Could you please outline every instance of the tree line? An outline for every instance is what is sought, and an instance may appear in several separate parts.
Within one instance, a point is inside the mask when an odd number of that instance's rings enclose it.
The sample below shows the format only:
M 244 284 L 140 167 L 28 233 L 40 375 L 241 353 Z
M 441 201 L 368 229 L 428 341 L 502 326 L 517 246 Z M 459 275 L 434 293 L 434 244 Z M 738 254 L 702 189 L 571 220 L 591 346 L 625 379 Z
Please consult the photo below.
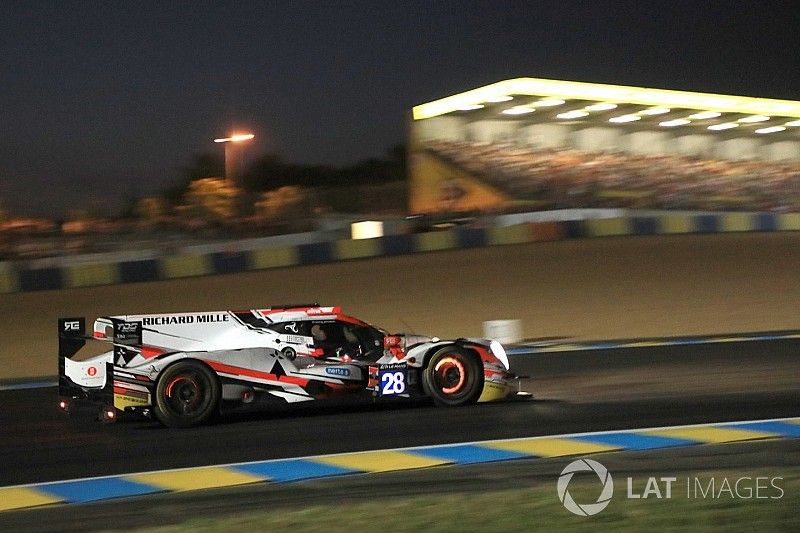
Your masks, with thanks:
M 289 162 L 275 154 L 267 154 L 258 158 L 240 173 L 237 180 L 244 191 L 252 193 L 271 191 L 286 186 L 305 188 L 349 186 L 386 183 L 404 181 L 406 177 L 406 161 L 405 146 L 399 144 L 390 148 L 383 157 L 366 159 L 348 166 L 314 165 L 306 165 Z M 182 200 L 189 189 L 192 182 L 204 178 L 224 176 L 224 157 L 213 153 L 204 153 L 194 156 L 190 164 L 181 169 L 181 178 L 179 182 L 164 191 L 162 196 L 172 205 L 178 205 Z
M 267 225 L 274 227 L 290 224 L 297 228 L 304 224 L 313 224 L 313 217 L 327 213 L 399 213 L 404 211 L 407 197 L 405 181 L 406 173 L 405 146 L 397 145 L 388 150 L 384 157 L 367 159 L 348 166 L 306 165 L 288 162 L 273 154 L 263 155 L 237 174 L 235 182 L 224 179 L 224 159 L 221 155 L 205 153 L 194 156 L 189 165 L 181 169 L 182 180 L 158 195 L 131 199 L 125 211 L 125 218 L 134 219 L 151 226 L 177 223 L 197 227 L 212 225 L 236 226 L 244 224 L 248 227 Z

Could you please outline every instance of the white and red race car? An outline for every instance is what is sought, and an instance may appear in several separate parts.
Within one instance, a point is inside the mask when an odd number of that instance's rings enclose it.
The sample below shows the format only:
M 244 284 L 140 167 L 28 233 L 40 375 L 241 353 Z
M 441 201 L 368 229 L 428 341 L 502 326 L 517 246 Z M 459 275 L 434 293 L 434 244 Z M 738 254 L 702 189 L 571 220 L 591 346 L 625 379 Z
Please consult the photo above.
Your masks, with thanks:
M 342 314 L 340 307 L 323 307 L 315 304 L 284 306 L 256 310 L 114 316 L 97 318 L 90 334 L 86 335 L 84 318 L 59 318 L 59 406 L 65 410 L 86 401 L 99 405 L 102 419 L 113 422 L 122 411 L 136 411 L 154 417 L 167 426 L 185 427 L 200 424 L 227 406 L 258 405 L 273 400 L 290 403 L 327 399 L 337 395 L 365 393 L 377 398 L 400 397 L 431 397 L 437 405 L 452 406 L 503 399 L 515 391 L 506 353 L 500 342 L 484 339 L 441 340 L 437 338 L 404 334 L 392 335 L 361 320 Z M 112 350 L 81 361 L 71 359 L 84 345 L 88 338 L 112 343 Z

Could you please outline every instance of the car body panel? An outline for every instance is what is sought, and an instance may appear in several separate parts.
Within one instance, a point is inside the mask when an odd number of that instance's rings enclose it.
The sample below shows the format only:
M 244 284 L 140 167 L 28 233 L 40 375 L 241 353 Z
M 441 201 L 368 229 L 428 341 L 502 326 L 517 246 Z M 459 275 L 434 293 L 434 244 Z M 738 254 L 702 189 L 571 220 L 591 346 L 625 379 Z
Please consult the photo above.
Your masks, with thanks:
M 139 314 L 99 317 L 94 322 L 90 337 L 83 334 L 84 319 L 59 319 L 59 385 L 62 398 L 86 399 L 122 410 L 146 410 L 152 407 L 159 377 L 166 368 L 179 361 L 189 359 L 198 361 L 210 368 L 221 384 L 221 400 L 239 405 L 272 401 L 294 403 L 321 400 L 339 395 L 361 393 L 383 398 L 377 378 L 390 371 L 404 384 L 384 389 L 403 397 L 418 397 L 427 395 L 420 383 L 427 359 L 440 348 L 452 346 L 471 352 L 480 359 L 483 369 L 483 389 L 479 401 L 496 401 L 512 393 L 512 376 L 502 345 L 487 339 L 467 339 L 443 340 L 433 337 L 405 334 L 391 335 L 361 320 L 342 314 L 340 308 L 314 305 L 235 311 L 219 311 L 192 313 Z M 112 350 L 82 361 L 70 359 L 88 338 L 111 343 Z

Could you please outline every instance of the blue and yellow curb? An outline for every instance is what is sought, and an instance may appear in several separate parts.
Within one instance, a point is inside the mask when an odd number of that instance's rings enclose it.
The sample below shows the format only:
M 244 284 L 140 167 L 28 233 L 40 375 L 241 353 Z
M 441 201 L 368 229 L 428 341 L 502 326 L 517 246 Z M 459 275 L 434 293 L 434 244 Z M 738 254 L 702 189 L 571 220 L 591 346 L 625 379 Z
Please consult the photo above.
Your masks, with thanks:
M 560 457 L 609 452 L 663 449 L 675 447 L 800 437 L 800 418 L 734 422 L 521 438 L 407 448 L 346 453 L 159 471 L 5 487 L 0 487 L 0 511 L 16 510 L 55 504 L 75 504 L 169 492 L 180 492 L 263 483 L 282 483 L 344 475 L 392 472 L 447 465 L 465 465 L 521 459 Z
M 377 257 L 491 246 L 533 243 L 567 239 L 657 235 L 761 232 L 800 231 L 800 214 L 743 213 L 692 214 L 669 213 L 661 215 L 541 222 L 526 222 L 510 226 L 494 227 L 455 227 L 448 230 L 414 234 L 398 234 L 363 240 L 340 240 L 193 255 L 180 255 L 129 261 L 42 268 L 26 268 L 22 263 L 0 262 L 0 294 L 22 291 L 56 290 L 122 283 L 142 282 L 317 264 Z

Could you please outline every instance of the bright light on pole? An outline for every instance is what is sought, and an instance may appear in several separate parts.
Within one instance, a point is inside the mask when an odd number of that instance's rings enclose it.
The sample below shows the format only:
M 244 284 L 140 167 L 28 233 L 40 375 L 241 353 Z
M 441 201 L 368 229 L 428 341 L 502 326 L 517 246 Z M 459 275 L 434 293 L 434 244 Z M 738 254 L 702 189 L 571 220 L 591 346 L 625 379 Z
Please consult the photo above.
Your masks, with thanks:
M 244 134 L 234 134 L 226 138 L 222 138 L 214 139 L 215 143 L 240 142 L 250 140 L 254 138 L 254 134 L 250 133 Z
M 248 141 L 254 138 L 254 134 L 250 133 L 235 133 L 227 137 L 214 139 L 214 143 L 224 143 L 225 147 L 225 178 L 230 182 L 235 184 L 238 164 L 239 159 L 239 155 L 236 144 L 241 142 Z

